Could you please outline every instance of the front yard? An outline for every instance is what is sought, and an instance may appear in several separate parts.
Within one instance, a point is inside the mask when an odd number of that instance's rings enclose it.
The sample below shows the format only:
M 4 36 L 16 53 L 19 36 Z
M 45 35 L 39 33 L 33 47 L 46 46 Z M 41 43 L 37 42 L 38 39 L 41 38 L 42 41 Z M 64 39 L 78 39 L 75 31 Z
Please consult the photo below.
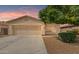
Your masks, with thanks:
M 70 54 L 73 53 L 71 54 L 79 53 L 79 41 L 78 41 L 75 43 L 65 43 L 59 40 L 58 39 L 56 36 L 50 35 L 52 36 L 45 36 L 43 37 L 47 50 L 48 53 L 51 54 L 61 54 L 65 53 L 68 54 L 66 53 Z M 79 40 L 79 35 L 78 38 Z

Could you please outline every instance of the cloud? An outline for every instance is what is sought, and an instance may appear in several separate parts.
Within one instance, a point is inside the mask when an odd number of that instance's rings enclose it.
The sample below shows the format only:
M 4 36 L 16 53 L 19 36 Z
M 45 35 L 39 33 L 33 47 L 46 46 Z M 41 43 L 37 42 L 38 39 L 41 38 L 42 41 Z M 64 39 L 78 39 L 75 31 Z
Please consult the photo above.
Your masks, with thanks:
M 38 18 L 38 13 L 40 9 L 39 9 L 34 6 L 26 6 L 28 7 L 24 7 L 17 9 L 19 10 L 15 10 L 23 13 L 27 13 L 25 14 L 30 15 L 34 17 Z
M 10 11 L 0 12 L 0 21 L 5 21 L 17 18 L 18 17 L 25 16 L 23 15 L 28 15 L 33 17 L 38 18 L 38 14 L 39 10 L 37 8 L 31 7 L 23 7 L 16 10 L 12 11 Z
M 21 12 L 1 12 L 0 15 L 0 21 L 5 21 L 13 19 L 24 15 L 27 15 Z
M 17 11 L 19 12 L 16 11 L 14 12 L 4 12 L 0 13 L 0 21 L 6 21 L 17 18 L 22 16 L 27 15 L 37 18 L 38 18 L 37 14 L 36 13 L 32 11 L 28 11 L 24 13 L 25 12 Z

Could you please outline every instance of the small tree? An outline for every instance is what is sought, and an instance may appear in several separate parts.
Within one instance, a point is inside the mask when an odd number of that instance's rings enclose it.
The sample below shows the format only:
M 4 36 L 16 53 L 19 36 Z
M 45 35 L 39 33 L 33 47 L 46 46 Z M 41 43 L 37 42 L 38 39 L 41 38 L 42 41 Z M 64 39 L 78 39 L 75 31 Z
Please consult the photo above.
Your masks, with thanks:
M 48 23 L 56 23 L 63 24 L 67 23 L 72 24 L 78 24 L 79 22 L 79 6 L 74 5 L 76 6 L 70 5 L 51 5 L 49 6 L 48 6 L 44 9 L 39 12 L 39 16 L 41 19 L 45 24 Z

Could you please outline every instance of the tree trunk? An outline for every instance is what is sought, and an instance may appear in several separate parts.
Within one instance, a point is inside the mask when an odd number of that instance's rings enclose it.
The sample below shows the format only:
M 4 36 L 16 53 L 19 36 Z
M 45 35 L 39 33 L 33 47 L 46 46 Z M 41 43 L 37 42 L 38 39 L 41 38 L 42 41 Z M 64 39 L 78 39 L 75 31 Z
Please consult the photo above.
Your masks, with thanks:
M 44 22 L 45 26 L 44 28 L 45 30 L 45 36 L 46 34 L 46 28 L 47 24 L 45 23 Z

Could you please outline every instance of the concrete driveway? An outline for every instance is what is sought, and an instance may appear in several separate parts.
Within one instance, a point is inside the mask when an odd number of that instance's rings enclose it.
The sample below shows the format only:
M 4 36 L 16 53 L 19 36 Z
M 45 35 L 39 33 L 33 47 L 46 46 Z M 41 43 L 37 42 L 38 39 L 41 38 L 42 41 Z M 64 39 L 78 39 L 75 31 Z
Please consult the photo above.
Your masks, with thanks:
M 0 38 L 0 55 L 1 53 L 10 54 L 46 54 L 47 52 L 44 44 L 43 39 L 41 35 L 13 35 L 15 36 L 10 36 L 2 38 Z

